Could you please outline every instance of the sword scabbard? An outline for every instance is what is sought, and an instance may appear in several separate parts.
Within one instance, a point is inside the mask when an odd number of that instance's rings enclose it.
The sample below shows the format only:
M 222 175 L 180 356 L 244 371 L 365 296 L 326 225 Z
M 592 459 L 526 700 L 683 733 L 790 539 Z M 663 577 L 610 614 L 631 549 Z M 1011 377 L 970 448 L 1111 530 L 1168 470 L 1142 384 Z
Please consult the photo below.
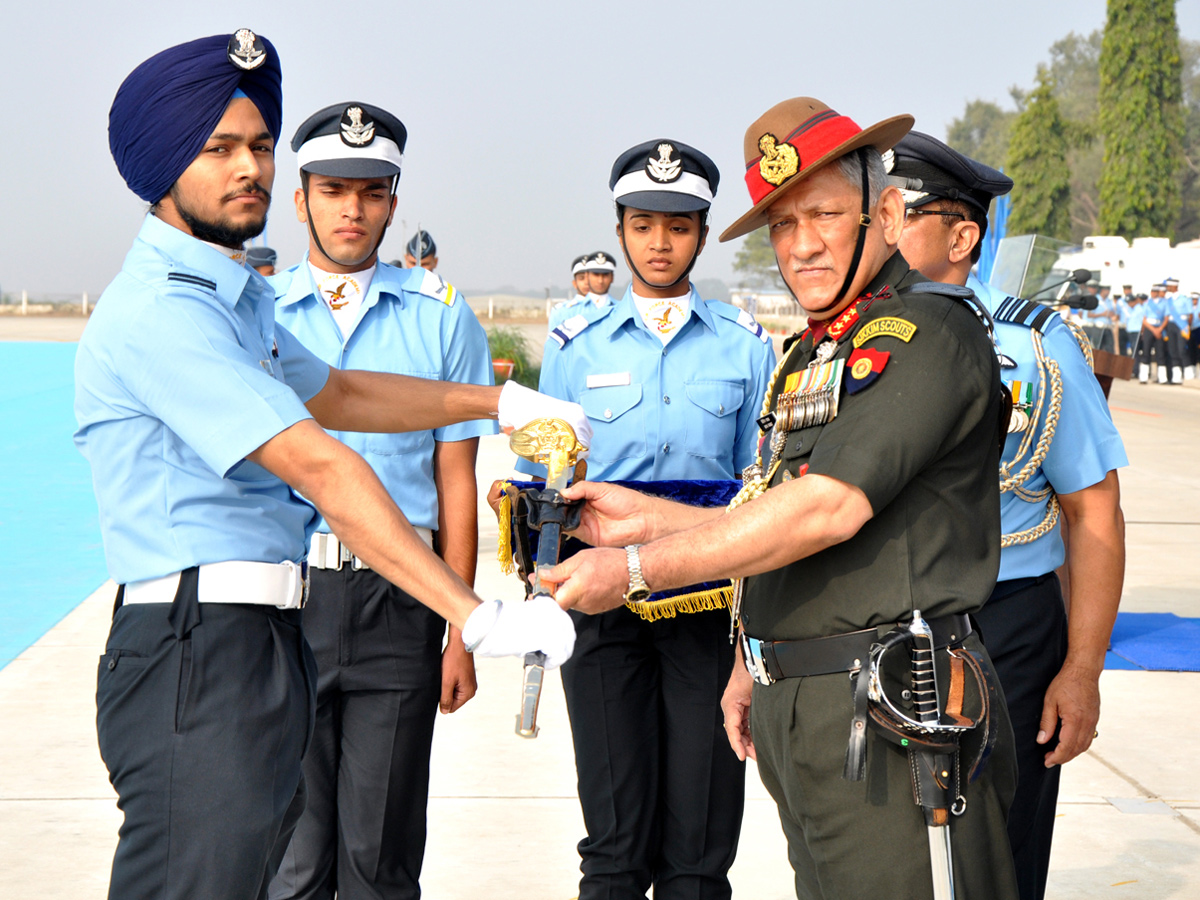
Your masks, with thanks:
M 537 723 L 537 717 L 544 677 L 545 654 L 539 652 L 527 653 L 524 660 L 525 665 L 524 672 L 521 712 L 516 716 L 516 733 L 521 737 L 531 739 L 537 737 L 539 730 Z

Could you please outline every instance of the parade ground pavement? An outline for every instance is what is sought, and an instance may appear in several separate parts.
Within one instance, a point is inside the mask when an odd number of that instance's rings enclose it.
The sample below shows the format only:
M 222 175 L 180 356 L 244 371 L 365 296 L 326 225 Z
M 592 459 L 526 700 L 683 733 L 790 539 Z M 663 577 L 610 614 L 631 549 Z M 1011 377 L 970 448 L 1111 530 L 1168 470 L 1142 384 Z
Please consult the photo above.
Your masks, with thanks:
M 516 660 L 478 660 L 479 693 L 461 712 L 438 719 L 433 752 L 428 846 L 422 884 L 430 899 L 567 900 L 578 893 L 577 842 L 583 835 L 568 722 L 558 672 L 550 674 L 541 707 L 541 737 L 523 741 L 512 732 L 520 697 L 521 663 Z M 1131 900 L 1200 897 L 1200 715 L 1200 673 L 1108 670 L 1102 677 L 1103 708 L 1098 741 L 1064 769 L 1048 895 L 1055 900 L 1110 897 Z M 100 583 L 69 614 L 0 671 L 0 898 L 92 900 L 104 897 L 120 816 L 97 749 L 94 722 L 95 677 L 112 609 L 114 586 Z M 1200 617 L 1200 471 L 1194 463 L 1200 440 L 1200 390 L 1116 383 L 1110 405 L 1129 452 L 1131 467 L 1121 472 L 1129 557 L 1122 610 Z M 747 803 L 738 856 L 731 874 L 735 897 L 780 900 L 795 896 L 776 810 L 752 765 L 746 769 Z M 482 506 L 478 591 L 485 597 L 522 595 L 515 577 L 501 575 L 495 557 L 497 529 L 490 511 Z M 481 486 L 510 473 L 513 460 L 504 437 L 483 439 L 478 468 Z M 75 340 L 48 333 L 25 339 Z

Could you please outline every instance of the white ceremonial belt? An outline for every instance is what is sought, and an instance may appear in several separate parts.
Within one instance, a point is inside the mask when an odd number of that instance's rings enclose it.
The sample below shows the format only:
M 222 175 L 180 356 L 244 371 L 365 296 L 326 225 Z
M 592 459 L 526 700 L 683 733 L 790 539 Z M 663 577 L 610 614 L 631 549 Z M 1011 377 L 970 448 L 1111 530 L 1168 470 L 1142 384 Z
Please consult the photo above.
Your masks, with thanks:
M 301 566 L 289 560 L 278 564 L 246 561 L 225 561 L 198 566 L 197 596 L 200 603 L 265 605 L 283 609 L 299 609 L 304 605 L 304 576 Z M 174 599 L 179 585 L 181 572 L 163 577 L 130 583 L 125 586 L 123 604 L 171 603 Z
M 353 570 L 370 569 L 369 565 L 355 555 L 332 533 L 313 533 L 308 560 L 309 567 L 313 569 L 339 570 L 348 562 Z M 433 545 L 432 529 L 414 526 L 415 530 L 424 543 L 432 549 Z

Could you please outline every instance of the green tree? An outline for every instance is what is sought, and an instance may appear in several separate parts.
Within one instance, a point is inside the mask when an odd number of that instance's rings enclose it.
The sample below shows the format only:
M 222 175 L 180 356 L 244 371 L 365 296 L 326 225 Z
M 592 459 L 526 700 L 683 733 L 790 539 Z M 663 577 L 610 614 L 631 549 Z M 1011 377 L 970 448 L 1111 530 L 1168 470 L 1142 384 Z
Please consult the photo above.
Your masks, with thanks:
M 1025 106 L 1013 123 L 1007 157 L 1006 173 L 1015 181 L 1008 230 L 1010 234 L 1036 233 L 1063 240 L 1070 239 L 1070 174 L 1067 161 L 1070 128 L 1064 121 L 1053 93 L 1053 83 L 1046 66 L 1039 66 L 1036 88 L 1026 98 Z
M 1184 110 L 1184 129 L 1183 176 L 1181 184 L 1181 211 L 1176 230 L 1177 240 L 1189 240 L 1200 237 L 1200 42 L 1180 41 L 1182 64 L 1182 94 Z
M 1003 110 L 995 103 L 978 99 L 968 102 L 962 116 L 953 120 L 947 131 L 946 144 L 973 159 L 999 169 L 1005 165 L 1012 123 L 1017 113 Z
M 1099 60 L 1103 35 L 1098 28 L 1086 37 L 1072 32 L 1051 46 L 1049 68 L 1062 118 L 1070 125 L 1067 160 L 1070 171 L 1071 205 L 1071 240 L 1080 243 L 1085 236 L 1098 233 L 1098 185 L 1103 163 L 1103 143 L 1096 139 L 1099 133 Z
M 1108 0 L 1106 25 L 1100 59 L 1100 125 L 1104 140 L 1104 168 L 1099 183 L 1100 230 L 1130 238 L 1149 235 L 1173 236 L 1181 210 L 1181 184 L 1184 130 L 1181 77 L 1182 67 L 1174 0 Z
M 775 254 L 769 239 L 768 230 L 764 227 L 749 233 L 736 253 L 732 269 L 742 277 L 740 283 L 742 287 L 762 288 L 783 291 L 785 288 L 778 270 Z

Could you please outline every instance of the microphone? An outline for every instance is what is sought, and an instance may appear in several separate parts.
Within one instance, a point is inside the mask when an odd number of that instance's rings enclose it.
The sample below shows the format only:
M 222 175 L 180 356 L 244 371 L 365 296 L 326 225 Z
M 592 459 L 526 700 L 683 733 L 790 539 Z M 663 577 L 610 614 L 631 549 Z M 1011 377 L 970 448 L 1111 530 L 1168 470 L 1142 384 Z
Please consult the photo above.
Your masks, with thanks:
M 1056 302 L 1055 305 L 1064 305 L 1071 309 L 1092 310 L 1096 309 L 1099 305 L 1099 299 L 1097 295 L 1093 294 L 1083 294 L 1079 295 L 1073 295 Z

